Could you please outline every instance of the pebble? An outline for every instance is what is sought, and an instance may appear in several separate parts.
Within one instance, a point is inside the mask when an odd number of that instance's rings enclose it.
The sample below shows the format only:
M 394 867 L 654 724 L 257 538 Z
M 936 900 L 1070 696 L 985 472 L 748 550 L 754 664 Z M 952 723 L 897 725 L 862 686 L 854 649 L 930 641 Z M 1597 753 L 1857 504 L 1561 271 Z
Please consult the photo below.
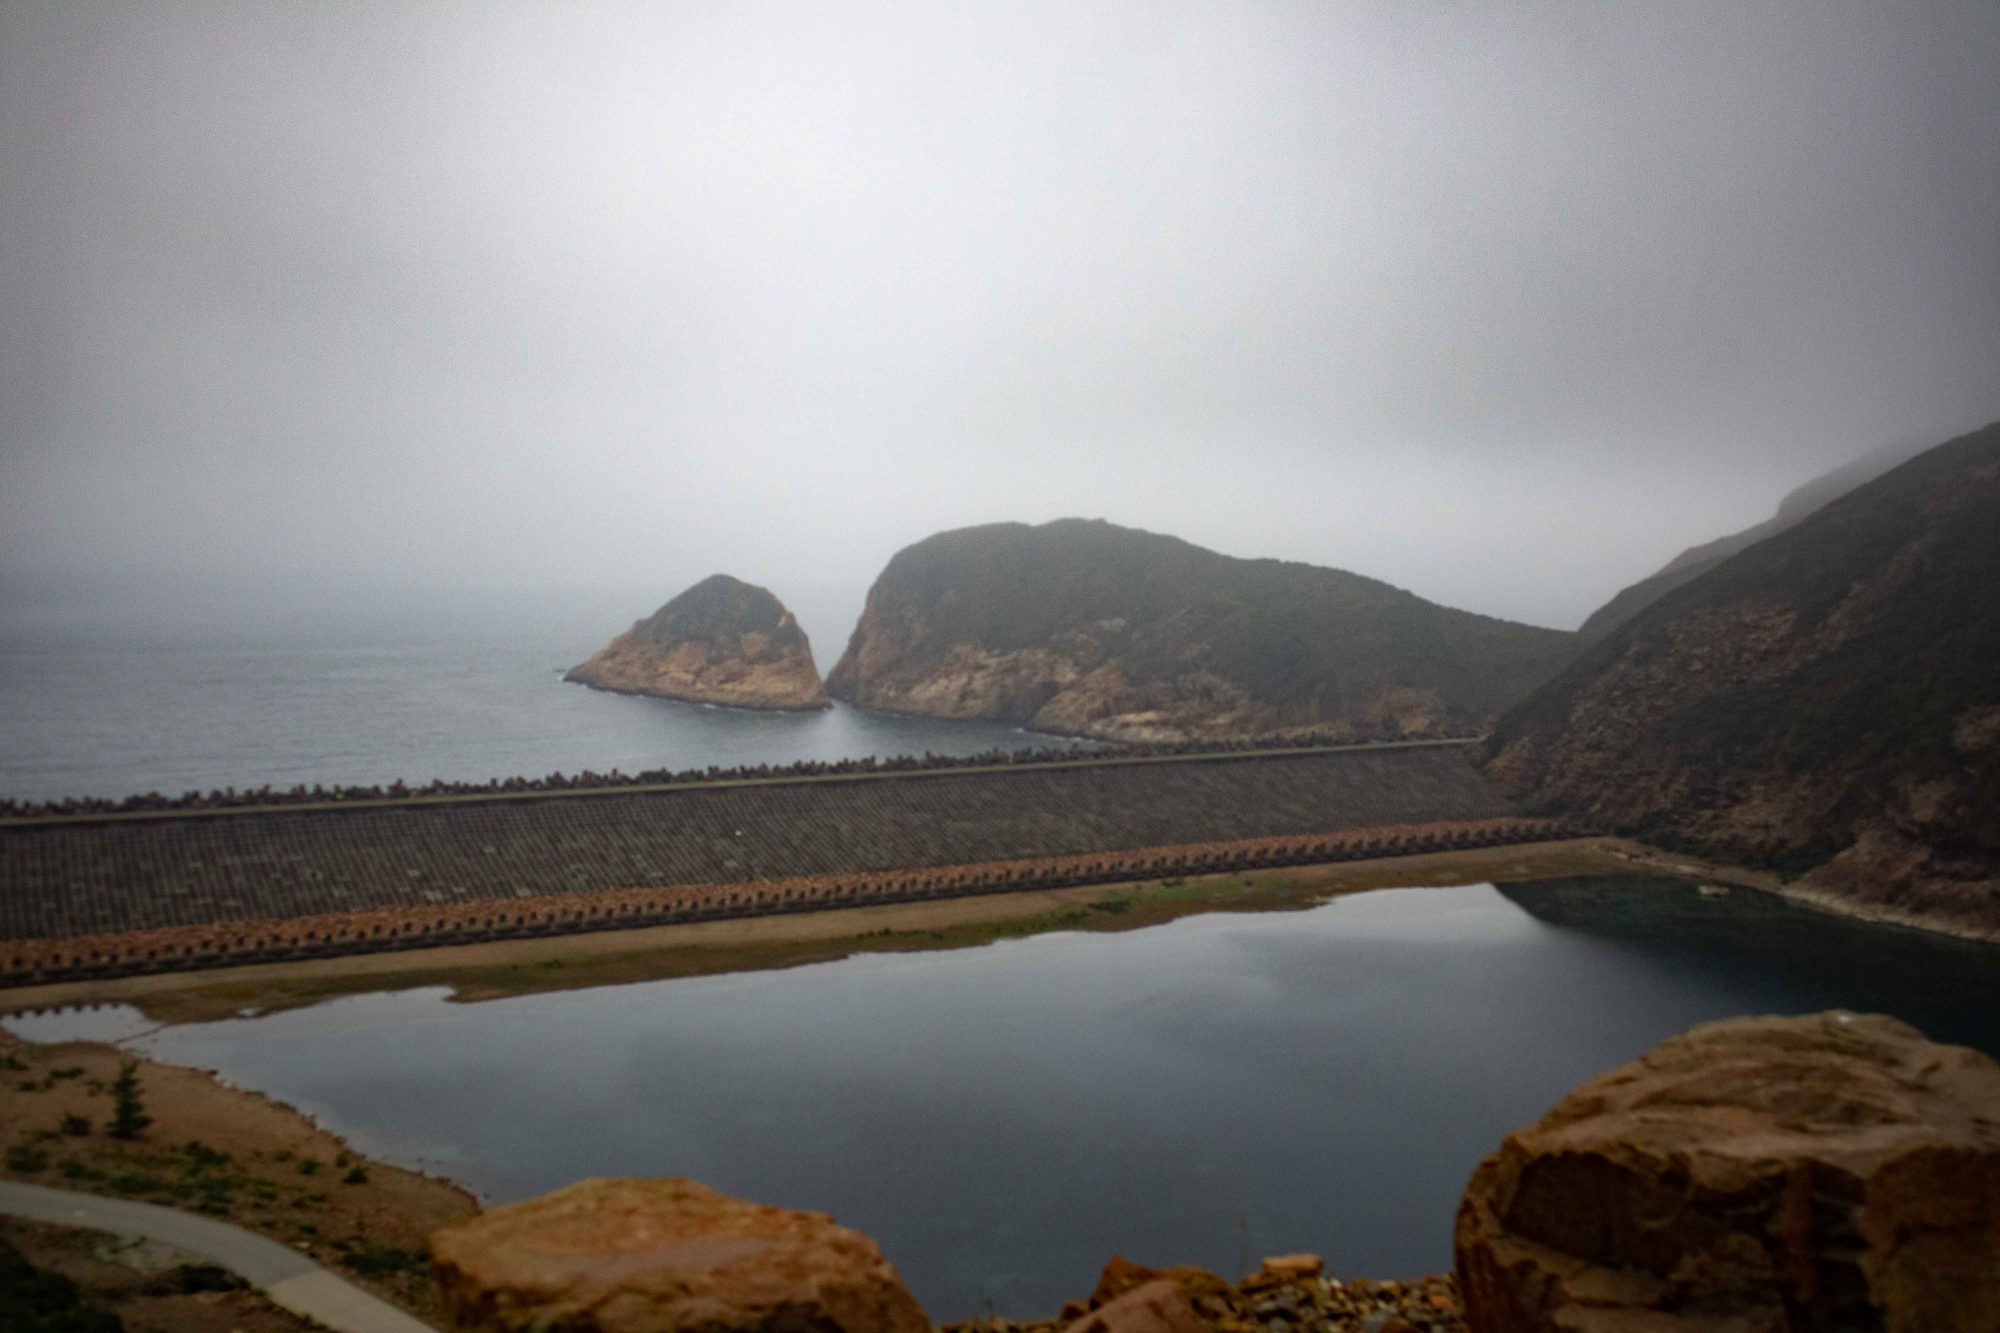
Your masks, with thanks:
M 1106 1271 L 1135 1286 L 1143 1273 L 1178 1280 L 1203 1323 L 1215 1333 L 1468 1333 L 1454 1278 L 1444 1274 L 1403 1281 L 1324 1277 L 1315 1256 L 1281 1256 L 1234 1285 L 1194 1269 L 1148 1271 L 1118 1260 Z M 1054 1318 L 1024 1321 L 989 1319 L 948 1326 L 942 1333 L 1063 1333 L 1095 1308 L 1091 1302 L 1072 1300 Z

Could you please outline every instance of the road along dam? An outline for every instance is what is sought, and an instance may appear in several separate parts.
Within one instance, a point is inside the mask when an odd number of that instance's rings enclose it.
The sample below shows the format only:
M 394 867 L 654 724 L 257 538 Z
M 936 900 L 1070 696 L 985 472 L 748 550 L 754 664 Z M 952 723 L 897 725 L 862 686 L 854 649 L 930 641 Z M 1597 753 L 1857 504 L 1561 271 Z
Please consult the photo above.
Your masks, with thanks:
M 1552 825 L 1522 818 L 1467 762 L 1464 743 L 1436 742 L 1135 757 L 1112 754 L 978 769 L 951 765 L 858 775 L 786 777 L 332 804 L 0 820 L 0 986 L 197 968 L 842 906 L 1285 865 L 1549 838 Z

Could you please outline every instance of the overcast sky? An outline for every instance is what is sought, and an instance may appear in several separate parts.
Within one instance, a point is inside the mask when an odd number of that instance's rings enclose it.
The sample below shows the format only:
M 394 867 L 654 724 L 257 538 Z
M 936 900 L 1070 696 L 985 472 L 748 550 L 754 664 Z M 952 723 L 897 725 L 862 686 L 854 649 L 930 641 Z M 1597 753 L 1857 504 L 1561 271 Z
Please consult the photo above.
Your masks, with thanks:
M 1234 554 L 1280 556 L 1360 570 L 1448 604 L 1565 627 L 1684 547 L 1762 518 L 1794 483 L 1890 440 L 1940 440 L 2000 416 L 2000 3 L 1899 3 L 1003 4 L 0 4 L 0 579 L 10 590 L 227 586 L 273 592 L 636 587 L 652 603 L 719 569 L 798 598 L 852 602 L 893 551 L 939 528 L 1080 514 L 1173 533 Z M 829 662 L 848 626 L 810 623 Z

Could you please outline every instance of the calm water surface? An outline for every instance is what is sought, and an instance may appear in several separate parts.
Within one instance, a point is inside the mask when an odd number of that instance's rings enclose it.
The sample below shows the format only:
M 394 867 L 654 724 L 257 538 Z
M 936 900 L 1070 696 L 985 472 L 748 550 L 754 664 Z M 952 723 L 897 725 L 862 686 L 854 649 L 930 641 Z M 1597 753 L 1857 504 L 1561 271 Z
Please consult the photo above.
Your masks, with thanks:
M 843 706 L 813 715 L 763 713 L 609 694 L 562 682 L 561 676 L 650 606 L 637 600 L 577 602 L 507 596 L 474 606 L 365 609 L 287 619 L 113 615 L 90 610 L 27 617 L 0 605 L 0 796 L 30 799 L 270 785 L 412 782 L 666 767 L 676 769 L 921 753 L 957 754 L 1065 743 L 1002 724 L 942 722 L 871 714 Z M 830 669 L 842 641 L 815 643 L 819 666 Z
M 162 1058 L 209 1068 L 304 1107 L 372 1153 L 446 1172 L 494 1201 L 525 1197 L 591 1174 L 686 1174 L 750 1198 L 827 1211 L 879 1239 L 935 1317 L 1045 1314 L 1088 1287 L 1110 1253 L 1238 1271 L 1261 1254 L 1311 1249 L 1348 1274 L 1405 1274 L 1448 1266 L 1451 1215 L 1467 1174 L 1507 1129 L 1537 1116 L 1577 1082 L 1696 1022 L 1735 1014 L 1847 1008 L 1895 1013 L 1940 1038 L 2000 1052 L 2000 972 L 1993 949 L 1816 916 L 1747 894 L 1703 900 L 1682 884 L 1631 881 L 1380 891 L 1293 913 L 1204 916 L 1122 935 L 1056 934 L 945 954 L 865 957 L 789 971 L 677 980 L 461 1006 L 437 990 L 366 996 L 292 1013 L 159 1030 L 133 1042 Z M 136 1015 L 113 1011 L 17 1020 L 33 1036 L 131 1031 Z

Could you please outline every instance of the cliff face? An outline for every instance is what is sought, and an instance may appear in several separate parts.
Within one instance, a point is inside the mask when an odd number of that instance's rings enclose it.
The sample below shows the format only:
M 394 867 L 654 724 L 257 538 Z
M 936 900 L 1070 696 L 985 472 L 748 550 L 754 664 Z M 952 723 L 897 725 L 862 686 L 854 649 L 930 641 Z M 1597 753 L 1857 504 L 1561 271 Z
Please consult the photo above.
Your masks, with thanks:
M 1915 456 L 1921 449 L 1909 444 L 1894 444 L 1872 452 L 1844 466 L 1812 479 L 1786 495 L 1771 518 L 1745 530 L 1688 549 L 1654 574 L 1626 588 L 1590 616 L 1578 630 L 1579 639 L 1586 644 L 1596 641 L 1649 605 L 1749 547 L 1790 528 L 1833 501 Z
M 611 691 L 759 709 L 810 710 L 831 707 L 814 663 L 808 638 L 782 604 L 769 591 L 717 574 L 691 587 L 566 674 L 564 679 Z
M 1444 608 L 1370 578 L 1302 564 L 1230 558 L 1168 537 L 1092 521 L 1063 520 L 1039 526 L 997 524 L 942 533 L 897 553 L 872 587 L 860 622 L 827 683 L 832 695 L 870 708 L 936 717 L 1002 719 L 1053 732 L 1135 741 L 1225 737 L 1311 727 L 1408 736 L 1459 734 L 1478 728 L 1556 668 L 1574 636 Z
M 2000 424 L 1935 448 L 1698 576 L 1617 628 L 1503 719 L 1484 748 L 1487 775 L 1535 811 L 1805 875 L 1800 893 L 1871 915 L 1981 934 L 2000 929 L 2000 480 Z

